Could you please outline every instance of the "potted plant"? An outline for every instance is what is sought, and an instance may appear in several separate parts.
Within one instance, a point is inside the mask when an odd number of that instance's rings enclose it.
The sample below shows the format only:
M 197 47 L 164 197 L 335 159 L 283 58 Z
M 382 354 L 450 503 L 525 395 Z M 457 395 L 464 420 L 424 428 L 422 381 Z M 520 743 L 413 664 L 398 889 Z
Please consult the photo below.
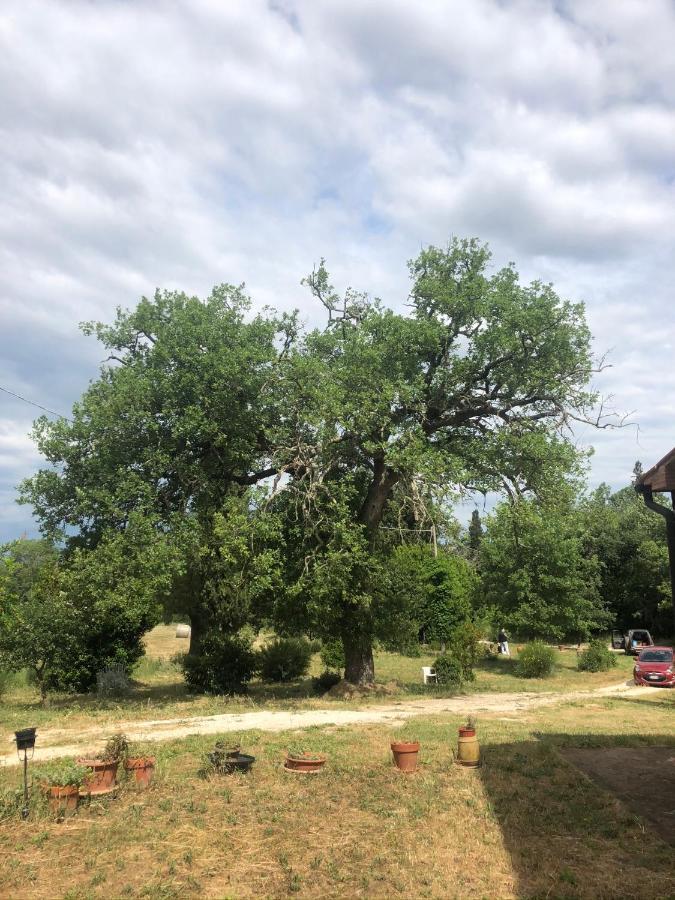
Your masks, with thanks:
M 120 733 L 111 737 L 107 742 L 103 751 L 93 757 L 79 758 L 76 763 L 89 769 L 90 773 L 86 780 L 84 787 L 87 794 L 94 795 L 108 794 L 114 791 L 116 786 L 118 768 L 121 761 L 126 757 L 128 750 L 128 743 L 125 736 Z
M 317 773 L 323 768 L 327 760 L 327 755 L 310 750 L 298 748 L 288 749 L 284 765 L 285 769 L 289 771 L 305 774 Z
M 459 736 L 466 737 L 475 736 L 476 731 L 475 729 L 476 723 L 476 719 L 472 716 L 468 716 L 467 721 L 465 725 L 459 727 Z
M 123 763 L 125 771 L 129 776 L 133 773 L 135 785 L 141 789 L 147 788 L 153 779 L 156 760 L 155 756 L 138 755 L 132 751 L 132 746 L 123 734 L 118 734 L 111 739 L 111 741 L 116 740 L 118 744 L 114 748 L 118 754 L 118 760 Z
M 255 757 L 240 752 L 240 745 L 237 743 L 228 743 L 221 741 L 215 743 L 214 750 L 207 754 L 210 770 L 220 774 L 230 774 L 236 771 L 248 772 L 255 761 Z
M 48 798 L 50 810 L 59 818 L 74 815 L 77 810 L 80 788 L 87 776 L 87 769 L 70 761 L 59 761 L 48 766 L 38 772 L 37 776 Z
M 416 770 L 418 762 L 420 747 L 419 741 L 396 740 L 391 742 L 391 748 L 395 764 L 398 769 L 406 773 L 412 773 Z
M 459 727 L 459 734 L 457 756 L 455 761 L 461 765 L 469 767 L 476 767 L 480 765 L 480 748 L 478 739 L 476 736 L 476 721 L 473 716 L 469 716 L 465 725 Z

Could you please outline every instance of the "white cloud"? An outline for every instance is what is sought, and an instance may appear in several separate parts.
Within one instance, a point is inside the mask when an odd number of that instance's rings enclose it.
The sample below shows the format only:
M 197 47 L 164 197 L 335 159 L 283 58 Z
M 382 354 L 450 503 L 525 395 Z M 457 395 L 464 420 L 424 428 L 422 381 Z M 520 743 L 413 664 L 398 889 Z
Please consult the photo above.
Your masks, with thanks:
M 598 379 L 601 390 L 614 393 L 617 408 L 637 408 L 640 446 L 625 432 L 582 435 L 597 444 L 592 477 L 622 483 L 637 456 L 652 462 L 674 443 L 671 381 L 673 336 L 675 133 L 675 12 L 668 0 L 497 0 L 409 2 L 405 0 L 227 0 L 94 2 L 47 4 L 34 0 L 4 0 L 0 19 L 0 384 L 64 413 L 95 374 L 101 351 L 76 333 L 78 320 L 111 317 L 116 305 L 129 305 L 158 285 L 205 293 L 214 282 L 245 280 L 257 302 L 302 307 L 307 318 L 317 315 L 297 282 L 325 254 L 337 283 L 363 287 L 398 305 L 407 292 L 405 261 L 427 242 L 444 242 L 451 233 L 476 234 L 491 242 L 498 264 L 514 258 L 524 277 L 551 278 L 565 296 L 585 299 L 598 348 L 613 347 L 614 367 Z M 12 469 L 0 472 L 3 504 L 18 479 L 36 464 L 30 446 L 20 442 L 8 448 Z M 34 410 L 0 394 L 0 412 L 25 439 Z

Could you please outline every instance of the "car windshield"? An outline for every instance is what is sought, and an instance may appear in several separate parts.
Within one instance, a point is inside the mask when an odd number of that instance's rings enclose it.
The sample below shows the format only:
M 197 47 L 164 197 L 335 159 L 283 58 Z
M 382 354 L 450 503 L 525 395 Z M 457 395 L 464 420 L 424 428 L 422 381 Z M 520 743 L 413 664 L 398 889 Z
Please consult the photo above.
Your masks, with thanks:
M 669 650 L 650 650 L 641 652 L 639 659 L 640 662 L 647 662 L 668 663 L 673 660 L 673 652 Z

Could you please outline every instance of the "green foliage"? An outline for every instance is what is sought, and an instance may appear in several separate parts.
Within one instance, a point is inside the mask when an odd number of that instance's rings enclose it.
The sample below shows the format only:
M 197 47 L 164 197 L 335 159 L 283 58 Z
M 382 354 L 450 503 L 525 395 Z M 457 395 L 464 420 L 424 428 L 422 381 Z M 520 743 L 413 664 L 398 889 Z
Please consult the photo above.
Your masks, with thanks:
M 338 639 L 332 639 L 324 642 L 321 648 L 320 657 L 327 669 L 331 669 L 340 670 L 344 669 L 345 663 L 345 657 L 343 643 Z
M 246 693 L 247 685 L 256 669 L 257 663 L 256 655 L 247 639 L 236 635 L 230 636 L 215 632 L 211 632 L 204 638 L 199 655 L 187 655 L 183 662 L 185 679 L 189 689 L 193 691 L 214 694 L 227 694 Z
M 470 523 L 468 527 L 468 541 L 469 547 L 473 554 L 477 556 L 479 552 L 483 536 L 483 529 L 479 511 L 475 509 L 473 509 Z
M 314 691 L 318 694 L 323 694 L 325 693 L 341 681 L 341 677 L 339 673 L 327 669 L 318 676 L 312 678 L 312 686 Z
M 605 642 L 601 640 L 594 640 L 590 642 L 588 647 L 579 654 L 578 663 L 579 670 L 593 672 L 606 671 L 616 666 L 617 662 L 616 655 L 607 647 Z
M 448 646 L 448 654 L 459 664 L 464 681 L 475 681 L 474 667 L 481 655 L 478 642 L 481 638 L 481 633 L 478 627 L 469 621 L 465 621 L 453 629 Z
M 27 667 L 44 698 L 49 690 L 89 690 L 96 684 L 98 672 L 109 667 L 119 667 L 128 673 L 143 653 L 142 636 L 157 620 L 156 593 L 169 585 L 171 579 L 166 570 L 170 563 L 171 549 L 146 520 L 131 518 L 124 533 L 109 532 L 93 550 L 78 548 L 59 557 L 55 548 L 46 542 L 19 541 L 6 546 L 1 560 L 0 595 L 3 611 L 0 621 L 0 662 L 14 671 Z
M 436 672 L 438 684 L 457 687 L 460 687 L 463 681 L 463 667 L 459 660 L 447 654 L 438 657 L 434 663 L 434 668 Z
M 515 671 L 516 675 L 523 678 L 541 678 L 550 676 L 553 672 L 555 661 L 555 651 L 540 640 L 535 640 L 525 646 L 519 655 Z
M 307 672 L 311 661 L 312 651 L 310 643 L 305 638 L 279 638 L 258 650 L 258 665 L 261 676 L 264 681 L 279 682 L 289 681 L 304 676 Z
M 539 502 L 533 499 L 519 499 L 516 503 L 502 503 L 489 518 L 487 529 L 481 548 L 482 602 L 499 610 L 501 624 L 522 637 L 538 637 L 554 640 L 569 638 L 584 639 L 592 631 L 610 624 L 611 618 L 599 594 L 600 568 L 596 558 L 585 546 L 583 517 L 577 508 L 567 501 L 562 490 L 558 502 Z
M 34 430 L 39 448 L 52 465 L 24 483 L 23 494 L 48 532 L 69 528 L 68 547 L 95 549 L 109 532 L 125 534 L 130 518 L 146 519 L 176 552 L 166 569 L 172 585 L 156 584 L 155 602 L 190 615 L 193 655 L 201 655 L 207 631 L 234 632 L 246 622 L 267 618 L 291 634 L 304 628 L 323 637 L 341 638 L 345 646 L 345 676 L 352 681 L 372 678 L 372 646 L 376 638 L 388 646 L 411 644 L 416 637 L 409 595 L 387 588 L 391 540 L 379 528 L 384 521 L 396 521 L 428 535 L 454 484 L 485 491 L 511 487 L 549 492 L 577 463 L 576 447 L 560 433 L 569 413 L 583 419 L 596 398 L 586 387 L 593 369 L 583 307 L 562 301 L 548 284 L 521 285 L 513 266 L 492 272 L 489 249 L 475 240 L 454 240 L 445 248 L 428 247 L 411 264 L 410 313 L 401 315 L 351 288 L 340 298 L 322 264 L 305 281 L 329 314 L 327 327 L 302 333 L 295 317 L 249 314 L 249 301 L 240 288 L 220 286 L 204 301 L 175 292 L 159 292 L 130 312 L 120 311 L 113 325 L 85 325 L 109 350 L 112 360 L 74 408 L 72 421 L 39 419 Z M 429 599 L 429 628 L 441 634 L 466 617 L 456 572 L 438 573 L 437 597 Z M 269 503 L 252 502 L 245 489 L 270 474 L 284 475 Z M 255 538 L 258 526 L 270 523 L 274 533 Z M 231 517 L 246 519 L 244 535 Z
M 585 527 L 585 540 L 588 552 L 596 556 L 600 564 L 600 594 L 618 626 L 627 629 L 641 627 L 648 629 L 654 635 L 669 635 L 673 621 L 666 536 L 663 519 L 647 508 L 631 485 L 612 493 L 607 485 L 601 485 L 581 506 Z
M 118 664 L 109 666 L 97 672 L 96 681 L 96 691 L 99 696 L 104 698 L 123 697 L 129 693 L 131 685 L 128 674 L 124 666 Z
M 122 733 L 118 733 L 113 735 L 108 739 L 104 748 L 96 758 L 107 761 L 111 760 L 120 762 L 126 759 L 130 754 L 130 744 L 126 736 Z
M 65 760 L 60 760 L 42 766 L 35 772 L 35 776 L 38 781 L 51 786 L 65 787 L 70 786 L 81 786 L 87 778 L 89 774 L 89 770 L 85 767 L 76 764 L 71 761 Z

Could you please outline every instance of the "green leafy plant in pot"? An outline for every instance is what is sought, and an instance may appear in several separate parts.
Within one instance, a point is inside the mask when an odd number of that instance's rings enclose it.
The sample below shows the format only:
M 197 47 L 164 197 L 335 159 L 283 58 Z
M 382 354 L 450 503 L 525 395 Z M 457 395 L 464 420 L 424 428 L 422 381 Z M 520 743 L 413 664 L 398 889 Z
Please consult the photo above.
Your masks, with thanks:
M 87 793 L 93 796 L 112 793 L 115 789 L 117 782 L 117 773 L 120 763 L 127 758 L 129 744 L 124 734 L 116 734 L 109 739 L 101 752 L 92 757 L 82 757 L 77 760 L 78 764 L 90 770 L 84 786 Z
M 69 761 L 60 761 L 41 768 L 36 774 L 37 778 L 47 796 L 50 809 L 58 818 L 74 815 L 77 810 L 79 799 L 80 789 L 88 775 L 87 768 Z

